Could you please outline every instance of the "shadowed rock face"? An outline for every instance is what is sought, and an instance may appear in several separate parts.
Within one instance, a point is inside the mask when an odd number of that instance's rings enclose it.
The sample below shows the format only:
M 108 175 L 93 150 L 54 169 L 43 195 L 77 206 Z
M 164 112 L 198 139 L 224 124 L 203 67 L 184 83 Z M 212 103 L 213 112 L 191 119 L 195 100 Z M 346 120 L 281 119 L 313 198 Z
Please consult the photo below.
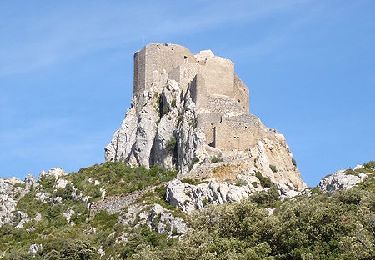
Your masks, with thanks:
M 249 92 L 246 86 L 235 73 L 232 61 L 216 56 L 209 50 L 193 55 L 187 48 L 174 44 L 150 44 L 134 55 L 134 81 L 132 106 L 128 111 L 119 129 L 114 133 L 113 138 L 105 149 L 105 161 L 123 161 L 135 166 L 142 165 L 148 167 L 156 164 L 168 168 L 177 168 L 181 177 L 195 177 L 223 181 L 241 178 L 246 181 L 258 171 L 273 182 L 293 190 L 301 190 L 305 187 L 284 137 L 274 129 L 266 128 L 257 117 L 249 113 Z

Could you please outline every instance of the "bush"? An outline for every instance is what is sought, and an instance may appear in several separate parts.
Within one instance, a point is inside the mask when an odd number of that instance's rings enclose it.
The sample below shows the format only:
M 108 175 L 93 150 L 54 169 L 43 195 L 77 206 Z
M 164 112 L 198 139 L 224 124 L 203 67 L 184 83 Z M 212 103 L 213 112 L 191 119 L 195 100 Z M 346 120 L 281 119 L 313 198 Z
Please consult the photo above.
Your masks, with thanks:
M 216 163 L 223 162 L 223 158 L 222 157 L 218 157 L 214 156 L 211 158 L 211 163 Z
M 272 171 L 272 172 L 276 173 L 278 171 L 275 165 L 271 165 L 270 163 L 269 167 Z
M 124 163 L 118 162 L 106 162 L 106 163 L 80 170 L 79 172 L 68 176 L 68 179 L 72 182 L 74 186 L 86 195 L 96 199 L 100 199 L 100 187 L 105 188 L 107 196 L 123 195 L 152 186 L 167 182 L 175 178 L 177 174 L 176 172 L 163 169 L 157 166 L 154 166 L 149 169 L 142 167 L 133 168 Z M 89 178 L 97 180 L 102 184 L 96 186 L 92 183 L 87 182 Z
M 296 167 L 297 167 L 297 163 L 295 159 L 296 158 L 292 158 L 292 164 Z
M 263 188 L 270 188 L 274 185 L 273 184 L 270 179 L 271 178 L 265 177 L 261 174 L 261 173 L 257 171 L 255 174 L 256 178 L 260 181 L 260 185 L 261 184 Z
M 173 153 L 177 147 L 177 141 L 175 137 L 173 137 L 167 142 L 166 146 L 166 150 L 171 153 Z
M 56 238 L 51 241 L 44 246 L 43 253 L 43 259 L 53 260 L 58 259 L 75 260 L 79 260 L 100 259 L 94 247 L 88 241 L 76 240 L 69 240 L 62 238 Z
M 278 191 L 276 187 L 272 187 L 267 191 L 261 191 L 254 194 L 250 197 L 250 200 L 255 203 L 259 204 L 265 207 L 274 207 L 279 200 L 279 195 Z
M 364 168 L 372 171 L 375 171 L 375 161 L 371 161 L 367 163 L 365 163 L 363 164 Z

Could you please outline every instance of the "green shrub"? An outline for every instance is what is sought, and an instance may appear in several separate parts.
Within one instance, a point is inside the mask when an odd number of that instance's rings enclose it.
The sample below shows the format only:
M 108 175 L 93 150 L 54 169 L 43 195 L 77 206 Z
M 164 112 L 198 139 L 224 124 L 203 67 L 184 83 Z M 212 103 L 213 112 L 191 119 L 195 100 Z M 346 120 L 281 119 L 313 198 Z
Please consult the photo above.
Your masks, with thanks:
M 270 163 L 269 167 L 272 171 L 272 172 L 276 173 L 278 171 L 276 166 L 275 165 L 271 165 Z
M 375 161 L 371 161 L 363 164 L 364 168 L 372 171 L 375 171 Z
M 211 163 L 216 163 L 223 162 L 223 158 L 221 157 L 214 156 L 212 157 L 211 158 Z
M 166 147 L 166 149 L 168 152 L 173 153 L 175 150 L 177 146 L 177 141 L 175 137 L 173 137 L 167 142 Z
M 250 200 L 255 203 L 256 203 L 265 207 L 274 207 L 279 200 L 279 195 L 278 191 L 276 187 L 272 187 L 267 191 L 263 191 L 257 192 L 251 196 L 250 195 Z
M 181 180 L 182 182 L 187 183 L 193 185 L 197 185 L 203 182 L 202 181 L 201 179 L 193 178 L 185 178 Z
M 239 187 L 246 186 L 248 185 L 247 181 L 246 181 L 242 179 L 237 179 L 235 183 L 235 185 Z
M 167 182 L 175 178 L 177 174 L 176 172 L 163 169 L 157 166 L 154 166 L 149 169 L 142 167 L 133 168 L 124 163 L 118 162 L 106 162 L 106 163 L 83 169 L 82 169 L 77 173 L 69 175 L 68 178 L 76 188 L 83 192 L 86 196 L 90 196 L 95 200 L 99 199 L 101 194 L 99 190 L 100 187 L 105 188 L 107 196 L 123 195 L 152 186 Z M 95 186 L 94 184 L 88 182 L 89 177 L 90 178 L 100 181 L 100 185 Z
M 265 177 L 261 174 L 261 173 L 257 171 L 255 174 L 256 178 L 260 181 L 261 186 L 264 188 L 270 188 L 274 185 L 273 184 L 270 179 L 271 178 Z
M 296 167 L 297 167 L 297 163 L 295 159 L 296 158 L 292 158 L 292 164 Z

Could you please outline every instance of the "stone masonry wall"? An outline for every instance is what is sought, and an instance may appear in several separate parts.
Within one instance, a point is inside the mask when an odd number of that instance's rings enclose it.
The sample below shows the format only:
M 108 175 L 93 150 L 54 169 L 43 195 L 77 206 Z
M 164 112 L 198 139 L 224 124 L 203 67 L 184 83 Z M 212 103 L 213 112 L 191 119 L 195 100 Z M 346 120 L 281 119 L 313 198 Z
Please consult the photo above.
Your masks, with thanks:
M 179 45 L 173 44 L 150 44 L 134 55 L 136 56 L 135 61 L 135 74 L 138 77 L 134 78 L 134 95 L 139 95 L 145 90 L 150 88 L 154 78 L 155 71 L 162 73 L 164 69 L 167 73 L 178 67 L 182 64 L 192 62 L 190 63 L 195 63 L 195 58 L 188 49 Z

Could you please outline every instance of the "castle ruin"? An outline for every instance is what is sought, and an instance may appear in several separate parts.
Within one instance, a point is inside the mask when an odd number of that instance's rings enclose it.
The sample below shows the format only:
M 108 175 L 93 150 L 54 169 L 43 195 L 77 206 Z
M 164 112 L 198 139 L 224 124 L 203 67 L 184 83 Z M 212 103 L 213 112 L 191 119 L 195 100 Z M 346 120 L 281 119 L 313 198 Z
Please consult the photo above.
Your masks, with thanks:
M 246 86 L 239 78 L 234 71 L 234 66 L 233 62 L 227 59 L 216 56 L 209 50 L 202 51 L 194 56 L 187 48 L 174 44 L 150 44 L 145 47 L 134 55 L 134 81 L 133 92 L 134 96 L 142 97 L 142 93 L 146 90 L 150 89 L 157 76 L 157 72 L 165 71 L 168 75 L 169 79 L 174 80 L 179 83 L 183 91 L 187 91 L 189 89 L 192 99 L 196 105 L 198 113 L 198 127 L 204 131 L 208 144 L 212 147 L 227 150 L 244 150 L 255 144 L 256 139 L 251 137 L 256 130 L 253 126 L 252 117 L 247 115 L 249 110 L 249 92 Z M 232 115 L 230 117 L 226 116 L 230 111 Z
M 185 47 L 175 44 L 154 43 L 148 45 L 134 54 L 134 74 L 132 106 L 127 112 L 120 128 L 115 132 L 111 141 L 105 149 L 105 161 L 121 161 L 132 165 L 149 167 L 153 165 L 176 169 L 183 176 L 215 177 L 220 171 L 220 176 L 241 176 L 251 183 L 256 172 L 261 172 L 275 182 L 283 183 L 289 187 L 302 188 L 304 185 L 284 137 L 273 129 L 266 128 L 259 119 L 249 111 L 249 90 L 236 74 L 231 60 L 216 56 L 209 49 L 194 55 Z

